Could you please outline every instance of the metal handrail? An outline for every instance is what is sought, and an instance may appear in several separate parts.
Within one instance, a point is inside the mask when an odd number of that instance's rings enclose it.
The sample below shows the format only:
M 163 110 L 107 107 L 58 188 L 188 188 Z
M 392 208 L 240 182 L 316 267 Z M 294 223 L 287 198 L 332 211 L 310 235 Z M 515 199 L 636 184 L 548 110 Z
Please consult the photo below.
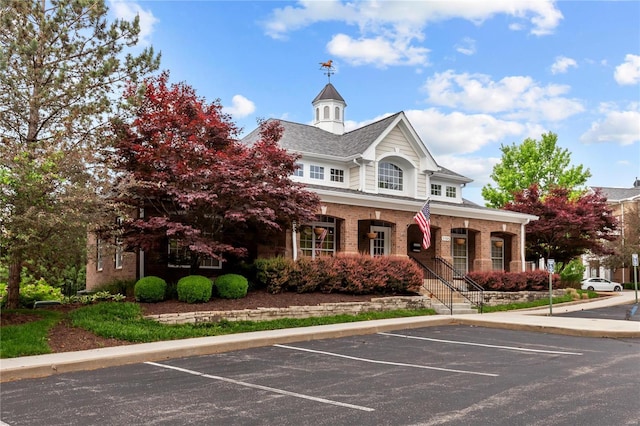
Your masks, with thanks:
M 450 283 L 452 288 L 473 305 L 479 308 L 480 313 L 482 313 L 484 303 L 483 288 L 480 286 L 466 274 L 458 270 L 452 265 L 445 260 L 439 257 L 434 257 L 434 268 L 439 276 L 441 276 Z
M 412 258 L 424 271 L 423 284 L 431 297 L 435 298 L 443 304 L 447 308 L 450 310 L 450 314 L 453 314 L 453 293 L 457 291 L 453 286 L 424 263 L 418 259 Z M 434 285 L 434 281 L 440 284 L 438 285 Z

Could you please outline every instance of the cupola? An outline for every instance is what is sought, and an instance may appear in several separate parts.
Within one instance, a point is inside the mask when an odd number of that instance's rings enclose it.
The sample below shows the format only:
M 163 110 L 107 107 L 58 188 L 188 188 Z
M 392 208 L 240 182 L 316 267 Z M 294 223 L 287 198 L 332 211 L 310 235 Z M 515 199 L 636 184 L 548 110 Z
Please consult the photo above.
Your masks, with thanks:
M 344 111 L 346 107 L 345 101 L 332 84 L 328 83 L 316 97 L 312 102 L 314 110 L 314 126 L 326 131 L 339 135 L 344 134 Z

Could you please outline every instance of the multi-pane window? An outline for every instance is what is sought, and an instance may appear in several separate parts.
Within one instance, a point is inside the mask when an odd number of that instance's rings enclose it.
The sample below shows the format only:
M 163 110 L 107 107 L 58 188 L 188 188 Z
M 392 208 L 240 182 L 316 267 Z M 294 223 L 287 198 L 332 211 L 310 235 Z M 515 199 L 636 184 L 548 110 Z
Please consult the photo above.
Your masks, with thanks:
M 340 169 L 336 169 L 332 168 L 330 171 L 330 180 L 333 182 L 344 182 L 344 170 Z
M 122 240 L 118 238 L 117 240 L 116 238 L 115 259 L 115 269 L 123 269 L 124 251 L 123 244 Z
M 186 268 L 190 267 L 190 262 L 191 256 L 187 246 L 182 244 L 180 240 L 174 238 L 169 240 L 168 249 L 169 260 L 168 267 Z M 221 265 L 220 261 L 207 256 L 205 256 L 200 258 L 199 268 L 220 269 Z
M 451 237 L 451 249 L 453 261 L 453 265 L 457 273 L 464 275 L 468 270 L 468 241 L 466 231 L 465 229 L 453 229 Z
M 303 177 L 304 175 L 304 167 L 302 163 L 295 163 L 295 166 L 296 168 L 294 172 L 294 176 Z
M 495 238 L 491 240 L 491 248 L 492 270 L 504 270 L 504 240 Z
M 322 256 L 331 256 L 335 254 L 336 250 L 336 225 L 335 218 L 325 216 L 321 216 L 320 221 L 304 225 L 300 227 L 300 248 L 304 256 L 308 256 L 314 258 Z
M 380 162 L 378 169 L 378 187 L 383 189 L 387 189 L 399 191 L 403 191 L 403 173 L 402 169 L 395 165 L 387 162 Z
M 115 241 L 115 269 L 123 269 L 123 257 L 124 255 L 123 242 L 121 238 L 117 237 Z M 117 226 L 121 228 L 124 222 L 124 220 L 121 216 L 116 219 Z
M 103 249 L 102 245 L 102 241 L 99 237 L 96 241 L 96 270 L 98 271 L 102 271 L 103 269 L 103 260 L 102 249 Z
M 456 187 L 451 186 L 447 186 L 446 189 L 446 197 L 452 198 L 456 198 L 457 194 Z
M 441 196 L 442 194 L 442 186 L 439 184 L 431 184 L 431 195 L 437 196 Z
M 310 178 L 324 180 L 324 167 L 320 166 L 312 165 L 310 167 Z

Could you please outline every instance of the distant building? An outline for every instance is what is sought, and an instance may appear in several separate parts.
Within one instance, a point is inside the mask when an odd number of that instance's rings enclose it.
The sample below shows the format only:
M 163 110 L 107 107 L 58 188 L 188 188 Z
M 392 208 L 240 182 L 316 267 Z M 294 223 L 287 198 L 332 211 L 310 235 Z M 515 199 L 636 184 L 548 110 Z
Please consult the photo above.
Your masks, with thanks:
M 636 179 L 631 188 L 594 187 L 591 189 L 599 189 L 607 199 L 607 201 L 619 223 L 619 234 L 624 243 L 630 236 L 629 224 L 633 221 L 634 223 L 638 223 L 640 212 L 640 180 Z M 614 270 L 602 266 L 602 257 L 585 255 L 582 262 L 587 266 L 585 273 L 585 278 L 594 277 L 600 277 L 622 283 L 633 281 L 633 269 L 631 266 L 631 259 L 629 259 L 625 267 Z
M 330 256 L 340 253 L 362 253 L 373 256 L 414 257 L 426 263 L 436 256 L 448 262 L 461 272 L 498 270 L 521 271 L 525 269 L 525 226 L 538 216 L 483 207 L 464 199 L 462 192 L 471 179 L 439 165 L 415 131 L 404 112 L 399 112 L 360 128 L 345 133 L 345 101 L 332 84 L 328 83 L 312 101 L 313 108 L 312 125 L 279 120 L 284 129 L 280 143 L 286 150 L 302 155 L 292 180 L 303 183 L 321 199 L 316 222 L 298 224 L 273 241 L 261 241 L 249 250 L 258 257 L 281 255 L 291 258 Z M 168 256 L 141 252 L 124 259 L 124 263 L 135 262 L 135 267 L 120 266 L 121 275 L 114 271 L 115 260 L 103 254 L 89 257 L 102 259 L 101 270 L 96 262 L 89 260 L 86 287 L 91 288 L 122 275 L 128 275 L 132 278 L 153 274 L 184 274 L 188 271 L 168 262 Z M 430 248 L 422 248 L 423 235 L 413 218 L 428 199 L 430 208 Z M 242 139 L 243 143 L 254 144 L 260 136 L 258 128 Z M 216 264 L 201 272 L 212 274 L 221 266 Z M 172 248 L 169 242 L 162 253 L 168 254 Z

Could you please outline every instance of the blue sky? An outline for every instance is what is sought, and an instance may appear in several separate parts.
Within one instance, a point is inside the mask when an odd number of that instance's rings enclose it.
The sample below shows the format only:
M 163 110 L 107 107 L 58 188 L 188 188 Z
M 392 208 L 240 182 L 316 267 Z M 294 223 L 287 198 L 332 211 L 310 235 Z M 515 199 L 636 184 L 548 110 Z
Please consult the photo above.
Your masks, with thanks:
M 331 81 L 348 104 L 345 113 L 347 131 L 403 110 L 438 163 L 474 180 L 464 190 L 463 197 L 484 205 L 480 189 L 489 182 L 493 165 L 501 159 L 500 145 L 520 144 L 527 137 L 537 138 L 548 130 L 558 134 L 558 145 L 571 153 L 572 164 L 590 168 L 589 186 L 630 187 L 636 177 L 640 177 L 640 1 L 546 1 L 542 0 L 432 1 L 243 1 L 109 0 L 113 17 L 130 19 L 138 13 L 142 27 L 141 45 L 151 45 L 162 54 L 161 68 L 170 71 L 172 82 L 184 81 L 209 102 L 218 99 L 245 133 L 255 128 L 257 118 L 277 118 L 309 124 L 313 116 L 311 102 L 328 80 L 318 64 L 331 58 L 336 69 Z

